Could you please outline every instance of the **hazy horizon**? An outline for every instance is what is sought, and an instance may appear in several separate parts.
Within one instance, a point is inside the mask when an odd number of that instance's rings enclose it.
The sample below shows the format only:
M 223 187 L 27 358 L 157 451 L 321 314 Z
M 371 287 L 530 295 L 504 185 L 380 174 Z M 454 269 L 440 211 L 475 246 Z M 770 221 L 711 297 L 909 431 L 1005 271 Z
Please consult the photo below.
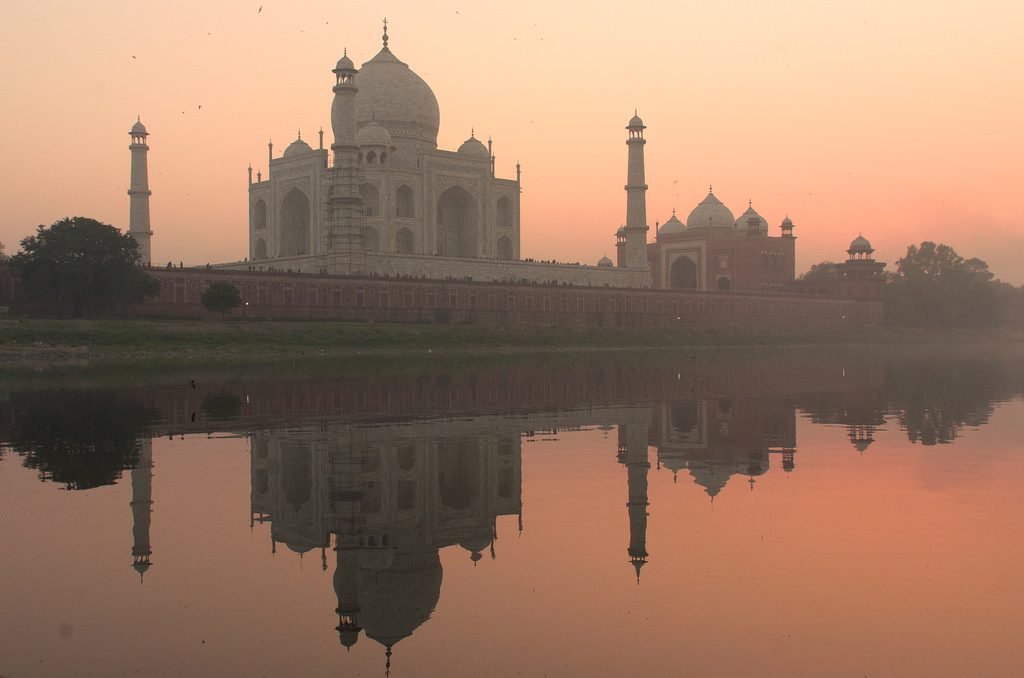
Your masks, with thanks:
M 389 17 L 390 49 L 431 85 L 442 109 L 439 148 L 454 149 L 475 129 L 477 138 L 493 137 L 498 176 L 514 178 L 516 161 L 523 163 L 522 256 L 590 263 L 614 251 L 614 230 L 625 220 L 626 122 L 636 107 L 647 125 L 648 234 L 675 209 L 683 219 L 714 184 L 715 193 L 738 215 L 750 199 L 775 233 L 787 213 L 796 224 L 798 273 L 821 260 L 839 260 L 858 232 L 869 238 L 890 268 L 909 244 L 931 239 L 987 261 L 997 278 L 1024 283 L 1024 207 L 1013 200 L 1022 180 L 1014 161 L 1024 152 L 1024 89 L 1018 84 L 1024 53 L 1015 32 L 1024 19 L 1024 6 L 991 2 L 983 8 L 931 3 L 752 3 L 635 8 L 628 14 L 619 3 L 590 3 L 584 11 L 530 1 L 503 8 L 398 2 L 367 9 L 314 1 L 301 6 L 257 0 L 253 2 L 88 5 L 69 1 L 7 9 L 0 50 L 17 69 L 7 70 L 8 120 L 1 134 L 9 159 L 0 171 L 6 190 L 0 236 L 10 254 L 35 227 L 70 215 L 90 216 L 127 230 L 130 126 L 139 114 L 151 133 L 149 158 L 154 262 L 206 263 L 241 259 L 248 254 L 246 166 L 266 172 L 268 139 L 279 156 L 300 130 L 313 145 L 321 125 L 330 144 L 331 69 L 345 47 L 358 66 L 380 50 L 381 18 Z

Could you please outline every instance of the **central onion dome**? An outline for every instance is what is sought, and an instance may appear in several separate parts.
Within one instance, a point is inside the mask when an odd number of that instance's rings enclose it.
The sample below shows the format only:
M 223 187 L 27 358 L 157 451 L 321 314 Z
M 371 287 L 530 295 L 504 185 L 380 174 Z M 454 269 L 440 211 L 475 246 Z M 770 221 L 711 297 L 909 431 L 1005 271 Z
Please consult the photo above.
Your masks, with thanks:
M 439 125 L 439 108 L 435 95 L 425 81 L 404 63 L 394 56 L 385 43 L 383 49 L 372 59 L 362 65 L 356 80 L 358 91 L 355 98 L 357 127 L 361 127 L 374 120 L 387 129 L 393 137 L 407 138 L 425 142 L 436 148 Z
M 688 217 L 686 223 L 687 228 L 735 228 L 736 220 L 733 214 L 710 190 L 707 197 L 695 207 Z
M 490 155 L 484 144 L 477 139 L 471 133 L 471 137 L 461 144 L 457 152 L 460 154 L 482 159 L 489 160 Z

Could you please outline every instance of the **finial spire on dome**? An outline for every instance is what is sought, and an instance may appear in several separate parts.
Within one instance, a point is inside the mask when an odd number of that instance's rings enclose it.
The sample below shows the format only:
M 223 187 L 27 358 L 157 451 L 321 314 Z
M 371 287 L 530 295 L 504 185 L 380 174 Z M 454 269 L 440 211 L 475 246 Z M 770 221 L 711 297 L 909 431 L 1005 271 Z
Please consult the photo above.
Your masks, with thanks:
M 752 199 L 748 199 L 748 208 L 752 209 Z
M 301 129 L 298 129 L 297 133 L 297 137 L 300 141 L 301 139 Z
M 387 30 L 387 21 L 386 16 L 383 20 L 383 34 L 382 38 L 383 44 L 383 49 L 388 51 L 388 39 L 389 41 Z
M 713 185 L 711 184 L 709 184 L 709 193 L 713 193 Z

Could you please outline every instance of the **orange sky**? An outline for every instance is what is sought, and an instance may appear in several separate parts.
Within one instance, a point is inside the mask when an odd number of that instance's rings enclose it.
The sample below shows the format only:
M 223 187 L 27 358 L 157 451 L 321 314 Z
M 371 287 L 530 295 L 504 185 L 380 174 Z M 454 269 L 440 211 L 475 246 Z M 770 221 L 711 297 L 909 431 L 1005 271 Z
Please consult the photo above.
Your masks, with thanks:
M 78 213 L 127 228 L 128 131 L 138 112 L 149 129 L 154 259 L 201 263 L 238 259 L 246 255 L 246 165 L 266 169 L 267 139 L 281 152 L 300 127 L 311 142 L 321 124 L 328 129 L 333 65 L 345 46 L 358 65 L 380 49 L 380 17 L 389 16 L 392 51 L 430 83 L 441 105 L 440 147 L 456 148 L 474 126 L 479 137 L 494 136 L 499 176 L 513 177 L 515 160 L 523 162 L 523 256 L 590 262 L 614 251 L 613 232 L 625 218 L 625 124 L 636 106 L 647 125 L 648 222 L 665 221 L 674 205 L 684 217 L 704 196 L 708 185 L 738 215 L 748 197 L 774 228 L 788 212 L 797 226 L 799 271 L 824 258 L 838 259 L 858 231 L 870 238 L 880 259 L 894 263 L 908 243 L 931 238 L 988 261 L 997 277 L 1024 283 L 1024 207 L 1019 200 L 1024 152 L 1024 45 L 1017 34 L 1024 23 L 1024 3 L 874 2 L 589 3 L 578 5 L 523 0 L 499 9 L 488 3 L 384 2 L 371 9 L 323 0 L 298 4 L 277 0 L 84 3 L 58 0 L 43 4 L 19 3 L 3 9 L 0 30 L 5 115 L 0 130 L 0 239 L 11 253 L 35 225 Z

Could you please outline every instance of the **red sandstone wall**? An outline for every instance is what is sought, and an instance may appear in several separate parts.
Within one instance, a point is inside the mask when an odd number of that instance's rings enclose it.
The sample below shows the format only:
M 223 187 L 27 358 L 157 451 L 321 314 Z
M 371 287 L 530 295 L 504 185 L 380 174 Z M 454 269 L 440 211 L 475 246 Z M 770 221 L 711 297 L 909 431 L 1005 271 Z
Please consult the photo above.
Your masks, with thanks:
M 883 322 L 881 302 L 793 295 L 595 288 L 403 279 L 363 278 L 226 271 L 214 269 L 150 269 L 161 285 L 159 298 L 136 307 L 134 313 L 147 316 L 208 317 L 199 300 L 209 283 L 224 280 L 238 286 L 247 305 L 235 314 L 261 318 L 332 319 L 359 321 L 397 322 L 466 323 L 506 327 L 533 326 L 600 327 L 669 327 L 781 329 L 853 327 Z

